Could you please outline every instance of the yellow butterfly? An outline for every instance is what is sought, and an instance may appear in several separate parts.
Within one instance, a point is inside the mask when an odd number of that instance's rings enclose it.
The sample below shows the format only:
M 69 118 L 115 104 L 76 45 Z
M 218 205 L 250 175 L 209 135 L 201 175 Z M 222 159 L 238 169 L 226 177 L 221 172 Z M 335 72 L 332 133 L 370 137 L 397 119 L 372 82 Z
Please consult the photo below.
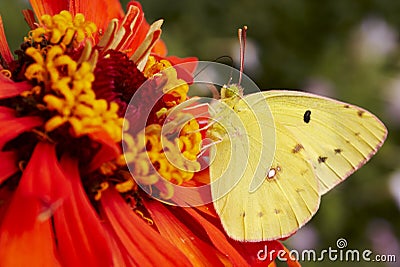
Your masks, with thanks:
M 321 196 L 340 183 L 369 160 L 382 145 L 387 135 L 387 130 L 382 122 L 371 113 L 359 107 L 324 97 L 303 92 L 281 90 L 261 92 L 243 96 L 239 86 L 222 87 L 221 94 L 223 107 L 210 105 L 210 113 L 218 121 L 208 131 L 208 135 L 218 140 L 211 150 L 212 161 L 210 165 L 211 190 L 214 206 L 228 235 L 235 240 L 246 241 L 272 240 L 286 237 L 291 235 L 311 219 L 318 209 Z M 234 185 L 229 180 L 238 178 Z M 238 122 L 242 125 L 235 129 Z

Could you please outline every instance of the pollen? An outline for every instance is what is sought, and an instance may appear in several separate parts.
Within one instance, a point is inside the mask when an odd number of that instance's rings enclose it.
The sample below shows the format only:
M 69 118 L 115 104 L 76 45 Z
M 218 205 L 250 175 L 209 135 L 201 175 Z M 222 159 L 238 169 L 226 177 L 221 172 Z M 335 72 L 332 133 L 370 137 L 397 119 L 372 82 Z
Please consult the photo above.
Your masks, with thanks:
M 123 119 L 118 116 L 119 105 L 113 101 L 109 103 L 103 99 L 97 99 L 92 87 L 92 82 L 94 81 L 93 66 L 88 62 L 77 63 L 69 56 L 64 54 L 64 51 L 61 46 L 56 45 L 49 48 L 44 56 L 42 50 L 31 47 L 26 50 L 26 54 L 34 59 L 35 63 L 31 64 L 26 70 L 25 75 L 27 79 L 42 86 L 43 103 L 53 116 L 45 123 L 45 129 L 48 133 L 54 130 L 68 122 L 72 128 L 72 132 L 75 137 L 79 137 L 94 132 L 101 130 L 107 132 L 112 139 L 116 142 L 120 141 L 122 137 L 122 131 Z
M 109 183 L 107 182 L 102 182 L 99 186 L 99 187 L 96 191 L 96 193 L 94 197 L 95 200 L 98 201 L 101 199 L 102 192 L 103 192 L 108 189 L 109 185 Z
M 92 22 L 86 21 L 84 15 L 79 13 L 75 16 L 74 18 L 70 12 L 64 10 L 57 14 L 53 16 L 47 15 L 43 15 L 40 20 L 40 26 L 30 32 L 29 36 L 32 41 L 40 43 L 44 39 L 48 40 L 52 44 L 57 44 L 67 46 L 71 44 L 75 47 L 85 40 L 93 37 L 93 33 L 97 31 L 96 25 Z
M 146 127 L 146 129 L 135 137 L 134 144 L 137 154 L 131 158 L 135 177 L 141 184 L 148 185 L 154 185 L 162 178 L 175 184 L 180 185 L 185 182 L 191 180 L 196 172 L 200 170 L 200 165 L 197 161 L 197 155 L 200 151 L 201 135 L 198 122 L 193 118 L 186 123 L 175 138 L 171 139 L 171 137 L 162 135 L 162 126 L 158 124 L 152 124 Z M 171 197 L 172 194 L 166 186 L 168 192 L 164 192 L 165 197 Z M 183 117 L 188 114 L 182 114 Z
M 170 108 L 175 106 L 187 100 L 187 95 L 189 88 L 188 84 L 183 80 L 178 78 L 177 71 L 168 60 L 163 59 L 158 61 L 154 56 L 150 56 L 145 67 L 144 72 L 145 77 L 150 78 L 157 74 L 158 75 L 162 75 L 166 82 L 163 88 L 163 100 L 167 107 Z

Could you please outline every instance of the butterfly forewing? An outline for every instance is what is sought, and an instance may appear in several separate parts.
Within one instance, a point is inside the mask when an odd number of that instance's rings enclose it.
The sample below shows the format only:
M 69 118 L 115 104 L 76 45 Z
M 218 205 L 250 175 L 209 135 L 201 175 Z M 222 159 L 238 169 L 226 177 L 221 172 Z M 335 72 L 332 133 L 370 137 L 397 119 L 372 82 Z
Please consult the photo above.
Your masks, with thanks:
M 227 166 L 227 156 L 220 154 L 220 150 L 233 154 L 232 159 L 244 169 L 244 174 L 236 186 L 224 196 L 218 199 L 214 199 L 214 206 L 228 235 L 237 240 L 248 241 L 270 240 L 285 237 L 291 234 L 307 222 L 317 210 L 319 203 L 318 185 L 312 165 L 302 151 L 293 156 L 290 149 L 299 142 L 295 136 L 278 122 L 274 124 L 271 117 L 265 114 L 265 99 L 260 95 L 249 95 L 233 107 L 245 126 L 246 132 L 241 134 L 238 140 L 247 138 L 250 144 L 249 157 L 247 161 L 242 156 L 246 154 L 240 146 L 234 148 L 228 139 L 217 144 L 212 153 L 215 157 L 213 162 L 210 166 L 211 183 L 220 178 L 223 171 L 232 172 Z M 254 180 L 263 182 L 254 192 L 250 192 L 250 186 Z M 219 194 L 220 190 L 217 183 L 212 183 L 211 187 L 213 196 Z M 275 154 L 271 154 L 276 147 Z
M 385 126 L 371 113 L 361 108 L 331 99 L 307 93 L 291 91 L 268 91 L 263 93 L 273 113 L 274 119 L 282 123 L 284 127 L 294 134 L 299 141 L 300 146 L 314 166 L 316 174 L 320 183 L 320 193 L 324 194 L 346 178 L 371 158 L 382 145 L 387 133 Z M 309 115 L 307 121 L 303 118 L 306 111 Z

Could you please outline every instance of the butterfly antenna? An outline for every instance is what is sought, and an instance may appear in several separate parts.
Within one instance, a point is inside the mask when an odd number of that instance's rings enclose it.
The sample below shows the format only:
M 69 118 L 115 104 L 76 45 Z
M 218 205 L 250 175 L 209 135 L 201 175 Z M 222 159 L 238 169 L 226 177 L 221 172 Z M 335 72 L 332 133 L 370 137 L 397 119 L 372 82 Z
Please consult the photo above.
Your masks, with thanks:
M 201 147 L 199 154 L 197 155 L 197 159 L 198 158 L 202 157 L 205 152 L 211 147 L 217 144 L 222 142 L 224 140 L 220 139 L 222 140 L 217 140 Z
M 241 28 L 238 30 L 238 34 L 240 49 L 240 74 L 238 83 L 239 85 L 241 84 L 244 67 L 245 50 L 246 42 L 246 36 L 247 26 L 243 26 L 243 28 Z

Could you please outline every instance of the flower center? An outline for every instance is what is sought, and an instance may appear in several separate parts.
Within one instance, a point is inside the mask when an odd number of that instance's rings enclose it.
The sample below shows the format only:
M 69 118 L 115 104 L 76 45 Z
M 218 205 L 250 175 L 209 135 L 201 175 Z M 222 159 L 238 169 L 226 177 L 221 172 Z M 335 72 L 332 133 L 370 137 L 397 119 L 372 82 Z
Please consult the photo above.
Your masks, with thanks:
M 93 66 L 88 62 L 76 63 L 70 56 L 66 55 L 60 45 L 51 46 L 44 56 L 41 50 L 31 47 L 26 50 L 26 54 L 32 57 L 35 62 L 26 69 L 25 75 L 27 79 L 38 84 L 31 93 L 43 95 L 44 110 L 45 109 L 51 112 L 51 118 L 45 123 L 45 130 L 49 133 L 67 122 L 71 125 L 73 136 L 78 137 L 101 129 L 108 133 L 115 142 L 121 141 L 121 134 L 123 119 L 118 117 L 118 104 L 113 102 L 109 103 L 103 99 L 96 99 L 96 95 L 92 89 L 92 82 L 94 81 Z

